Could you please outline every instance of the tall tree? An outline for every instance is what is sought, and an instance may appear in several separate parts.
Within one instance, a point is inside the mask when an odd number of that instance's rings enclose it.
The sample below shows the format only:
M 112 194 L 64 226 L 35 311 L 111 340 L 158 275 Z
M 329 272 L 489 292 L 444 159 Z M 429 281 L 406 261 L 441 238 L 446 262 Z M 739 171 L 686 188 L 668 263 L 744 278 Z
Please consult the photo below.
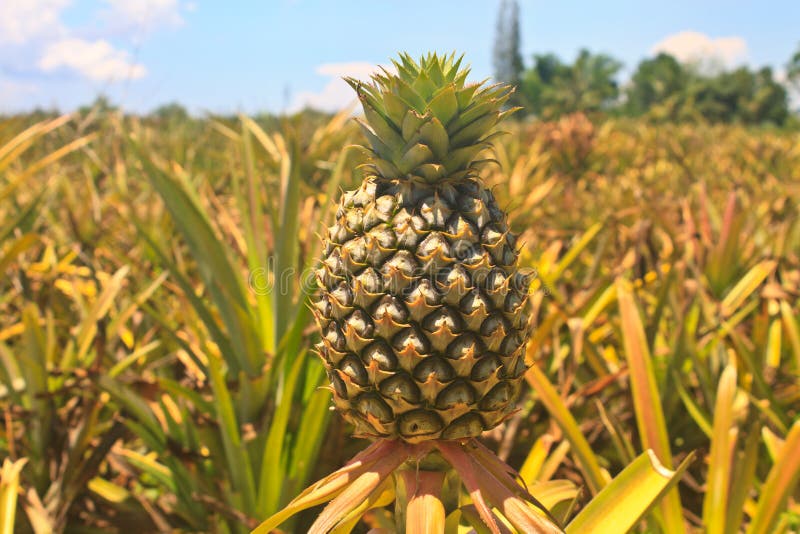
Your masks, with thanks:
M 519 7 L 516 0 L 502 0 L 499 8 L 495 43 L 493 53 L 493 62 L 496 81 L 511 84 L 515 87 L 519 85 L 524 67 L 520 50 Z M 512 104 L 520 104 L 518 93 L 512 96 Z
M 800 44 L 798 48 L 791 58 L 786 66 L 786 73 L 788 81 L 792 84 L 795 90 L 800 94 Z

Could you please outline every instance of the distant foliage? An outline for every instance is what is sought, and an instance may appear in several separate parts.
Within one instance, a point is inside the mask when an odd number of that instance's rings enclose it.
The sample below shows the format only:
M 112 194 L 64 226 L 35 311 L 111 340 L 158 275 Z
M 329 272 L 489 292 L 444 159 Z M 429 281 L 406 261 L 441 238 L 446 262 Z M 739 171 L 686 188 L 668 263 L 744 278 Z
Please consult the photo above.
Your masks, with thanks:
M 583 48 L 573 64 L 563 63 L 557 56 L 550 54 L 534 56 L 532 68 L 525 71 L 520 91 L 529 105 L 529 111 L 545 118 L 552 118 L 577 111 L 586 112 L 600 111 L 606 109 L 616 101 L 619 95 L 619 88 L 615 78 L 623 64 L 605 54 L 594 54 Z
M 779 126 L 797 124 L 797 118 L 792 118 L 790 91 L 800 92 L 800 47 L 786 64 L 786 81 L 779 81 L 770 67 L 754 68 L 743 66 L 730 70 L 705 64 L 684 64 L 664 52 L 639 63 L 629 80 L 620 80 L 623 64 L 611 56 L 582 49 L 571 64 L 552 53 L 534 53 L 529 64 L 524 63 L 520 54 L 519 8 L 515 2 L 505 0 L 500 4 L 494 54 L 495 76 L 498 80 L 517 85 L 514 105 L 523 106 L 522 114 L 530 114 L 548 120 L 576 112 L 639 116 L 658 121 L 706 121 L 714 123 L 769 124 Z

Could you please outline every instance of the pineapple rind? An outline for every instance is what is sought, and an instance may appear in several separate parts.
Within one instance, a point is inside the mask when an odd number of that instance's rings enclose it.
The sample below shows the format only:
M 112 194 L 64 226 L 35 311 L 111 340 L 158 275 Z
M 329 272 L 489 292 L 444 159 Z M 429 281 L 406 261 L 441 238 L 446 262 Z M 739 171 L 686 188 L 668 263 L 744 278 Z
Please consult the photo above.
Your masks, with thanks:
M 476 436 L 500 423 L 511 414 L 525 369 L 524 356 L 528 320 L 525 310 L 529 280 L 516 271 L 517 250 L 504 215 L 490 192 L 476 178 L 445 186 L 386 181 L 379 177 L 370 177 L 357 190 L 343 194 L 336 221 L 325 236 L 325 258 L 316 275 L 321 291 L 314 312 L 323 334 L 318 349 L 331 380 L 335 405 L 355 427 L 357 434 L 375 438 L 401 438 L 410 442 Z

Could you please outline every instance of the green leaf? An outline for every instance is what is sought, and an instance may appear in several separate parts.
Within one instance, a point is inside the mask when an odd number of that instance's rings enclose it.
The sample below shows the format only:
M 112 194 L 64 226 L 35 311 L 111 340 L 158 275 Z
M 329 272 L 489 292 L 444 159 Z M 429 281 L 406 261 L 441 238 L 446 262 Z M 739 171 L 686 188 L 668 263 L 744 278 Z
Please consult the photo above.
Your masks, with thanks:
M 474 144 L 478 140 L 486 135 L 494 127 L 497 122 L 497 115 L 491 113 L 485 115 L 466 125 L 458 131 L 451 133 L 450 140 L 452 147 L 461 147 Z
M 248 452 L 242 441 L 238 422 L 232 401 L 221 366 L 221 362 L 215 356 L 209 356 L 208 373 L 213 392 L 217 418 L 219 425 L 228 469 L 231 474 L 234 489 L 240 493 L 245 513 L 255 516 L 256 510 L 256 492 L 251 463 Z
M 447 132 L 437 117 L 433 117 L 423 124 L 420 129 L 420 138 L 424 145 L 429 146 L 436 157 L 440 159 L 444 158 L 447 154 L 449 146 L 449 140 Z
M 418 133 L 421 127 L 426 121 L 430 119 L 429 115 L 425 114 L 421 114 L 410 108 L 405 115 L 402 124 L 402 131 L 403 141 L 397 146 L 405 146 L 407 142 L 415 142 L 419 141 L 415 137 Z
M 449 84 L 437 92 L 428 105 L 429 108 L 445 128 L 458 112 L 458 102 L 453 84 Z
M 270 422 L 269 431 L 262 455 L 257 501 L 257 508 L 261 513 L 272 514 L 276 512 L 281 503 L 282 491 L 284 487 L 287 468 L 284 449 L 288 444 L 287 435 L 287 426 L 291 415 L 296 406 L 293 401 L 298 379 L 304 366 L 307 352 L 303 350 L 294 360 L 282 387 L 277 390 L 278 395 L 275 401 L 276 409 Z
M 181 184 L 166 173 L 148 157 L 139 157 L 149 179 L 164 201 L 183 237 L 188 244 L 196 261 L 201 275 L 216 305 L 227 328 L 230 341 L 235 354 L 235 369 L 243 369 L 250 375 L 255 375 L 262 364 L 261 343 L 254 337 L 258 330 L 253 323 L 242 279 L 232 264 L 230 251 L 215 234 L 207 215 L 186 183 Z M 134 145 L 141 155 L 141 147 Z
M 422 144 L 416 144 L 403 155 L 398 163 L 398 167 L 402 174 L 407 174 L 412 172 L 416 168 L 425 163 L 430 162 L 433 158 L 433 154 L 429 148 Z

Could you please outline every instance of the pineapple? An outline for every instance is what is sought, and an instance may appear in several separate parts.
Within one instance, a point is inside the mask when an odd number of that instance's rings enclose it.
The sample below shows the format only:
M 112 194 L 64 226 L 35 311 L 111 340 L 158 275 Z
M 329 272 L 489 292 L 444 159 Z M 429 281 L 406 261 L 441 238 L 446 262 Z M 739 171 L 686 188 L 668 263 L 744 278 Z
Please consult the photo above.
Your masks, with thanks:
M 366 121 L 359 121 L 367 140 L 365 178 L 359 189 L 342 194 L 335 221 L 324 237 L 324 257 L 316 274 L 321 291 L 313 309 L 323 337 L 318 349 L 332 384 L 334 403 L 360 436 L 403 440 L 408 443 L 469 438 L 495 427 L 512 413 L 526 366 L 524 356 L 528 321 L 525 310 L 530 277 L 518 271 L 516 241 L 507 224 L 506 215 L 477 175 L 484 150 L 491 147 L 494 126 L 513 110 L 502 110 L 513 89 L 505 85 L 466 84 L 469 69 L 460 67 L 461 59 L 430 54 L 416 62 L 406 54 L 394 63 L 396 74 L 385 70 L 366 83 L 348 79 L 362 103 Z

